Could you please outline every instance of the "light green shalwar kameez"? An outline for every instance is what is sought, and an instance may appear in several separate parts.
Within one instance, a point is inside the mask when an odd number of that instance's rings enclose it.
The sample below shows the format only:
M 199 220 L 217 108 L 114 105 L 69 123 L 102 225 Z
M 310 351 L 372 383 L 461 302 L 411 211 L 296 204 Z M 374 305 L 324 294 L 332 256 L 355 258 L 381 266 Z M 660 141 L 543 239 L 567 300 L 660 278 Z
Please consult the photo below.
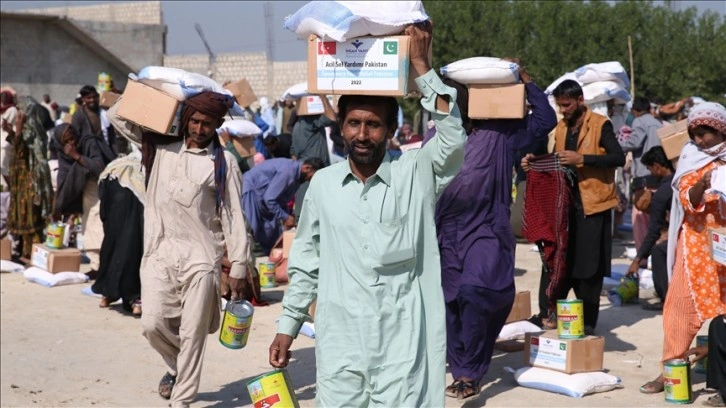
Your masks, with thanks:
M 316 172 L 305 198 L 300 221 L 289 259 L 290 284 L 284 298 L 278 332 L 296 336 L 312 302 L 317 298 L 316 320 L 317 405 L 321 407 L 377 406 L 394 407 L 444 407 L 446 339 L 445 314 L 434 213 L 436 199 L 460 169 L 466 137 L 456 103 L 456 91 L 442 83 L 432 70 L 415 80 L 423 92 L 422 106 L 431 112 L 437 128 L 436 136 L 421 149 L 408 152 L 393 163 L 387 153 L 376 174 L 363 183 L 352 174 L 348 160 Z M 435 104 L 437 95 L 449 95 L 449 114 L 436 111 Z

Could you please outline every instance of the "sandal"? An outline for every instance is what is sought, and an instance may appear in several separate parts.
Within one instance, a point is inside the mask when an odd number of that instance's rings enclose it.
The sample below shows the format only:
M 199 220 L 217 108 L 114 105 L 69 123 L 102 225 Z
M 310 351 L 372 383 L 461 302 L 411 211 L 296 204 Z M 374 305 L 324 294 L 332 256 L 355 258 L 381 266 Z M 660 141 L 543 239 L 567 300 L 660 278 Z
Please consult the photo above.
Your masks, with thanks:
M 457 392 L 459 388 L 459 384 L 462 382 L 458 380 L 455 380 L 450 386 L 446 387 L 445 392 L 446 396 L 454 398 L 458 397 L 457 396 Z
M 99 307 L 102 308 L 108 308 L 110 305 L 112 303 L 110 299 L 106 297 L 102 297 L 101 302 L 100 300 Z
M 176 382 L 176 376 L 173 376 L 167 372 L 162 378 L 159 383 L 159 387 L 158 391 L 160 396 L 165 399 L 170 399 L 172 392 L 174 386 Z
M 640 392 L 646 394 L 655 394 L 660 393 L 664 391 L 664 383 L 659 381 L 650 381 L 640 387 Z
M 702 402 L 703 407 L 704 406 L 711 407 L 726 407 L 726 404 L 720 394 L 717 394 L 710 397 L 706 400 Z
M 469 399 L 476 398 L 479 394 L 481 389 L 478 382 L 474 381 L 464 382 L 466 381 L 461 381 L 458 386 L 457 393 L 457 399 L 460 401 L 465 401 Z

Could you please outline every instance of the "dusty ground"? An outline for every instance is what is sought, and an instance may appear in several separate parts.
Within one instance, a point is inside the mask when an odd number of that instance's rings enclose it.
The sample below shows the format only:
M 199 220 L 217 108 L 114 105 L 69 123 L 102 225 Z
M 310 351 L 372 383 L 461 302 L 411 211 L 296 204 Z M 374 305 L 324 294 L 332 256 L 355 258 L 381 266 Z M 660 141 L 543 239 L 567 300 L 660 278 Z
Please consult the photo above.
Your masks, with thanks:
M 117 308 L 106 310 L 97 308 L 98 298 L 81 295 L 82 285 L 47 288 L 25 281 L 22 274 L 4 274 L 0 276 L 0 310 L 1 320 L 0 343 L 0 406 L 32 406 L 99 407 L 103 406 L 166 407 L 168 403 L 157 395 L 157 384 L 164 372 L 162 361 L 142 336 L 139 320 Z M 605 369 L 621 378 L 625 388 L 578 399 L 520 387 L 503 368 L 523 366 L 523 352 L 495 353 L 491 369 L 485 380 L 487 384 L 478 399 L 467 402 L 464 407 L 579 407 L 648 407 L 665 406 L 663 394 L 645 395 L 638 391 L 638 386 L 657 375 L 662 343 L 661 315 L 635 306 L 611 307 L 604 296 L 597 332 L 606 338 Z M 199 395 L 194 406 L 229 407 L 251 404 L 245 386 L 247 380 L 270 370 L 267 360 L 267 349 L 274 333 L 284 287 L 266 291 L 267 298 L 275 302 L 271 306 L 257 308 L 249 344 L 244 350 L 231 350 L 219 345 L 217 334 L 209 335 Z M 315 374 L 314 340 L 301 336 L 294 344 L 290 374 L 303 408 L 314 406 Z M 517 290 L 532 290 L 532 307 L 536 309 L 540 262 L 537 254 L 529 251 L 530 245 L 520 244 L 517 249 Z M 693 388 L 699 404 L 709 396 L 701 392 L 706 382 L 703 375 L 695 374 Z M 458 407 L 463 405 L 448 397 L 447 406 Z M 613 253 L 620 256 L 625 248 L 616 244 Z M 617 258 L 613 263 L 627 263 L 627 259 Z M 640 293 L 642 298 L 653 295 Z

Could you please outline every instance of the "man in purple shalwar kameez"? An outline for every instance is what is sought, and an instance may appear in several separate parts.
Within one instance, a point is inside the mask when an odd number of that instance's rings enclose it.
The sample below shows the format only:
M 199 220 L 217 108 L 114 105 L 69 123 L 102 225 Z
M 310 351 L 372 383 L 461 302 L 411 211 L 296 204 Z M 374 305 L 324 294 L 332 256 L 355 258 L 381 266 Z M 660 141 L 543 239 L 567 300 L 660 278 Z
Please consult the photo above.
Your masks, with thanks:
M 306 181 L 310 181 L 316 171 L 322 168 L 324 164 L 321 159 L 315 158 L 308 159 L 303 162 L 282 158 L 274 158 L 257 165 L 243 175 L 242 207 L 250 229 L 255 240 L 265 253 L 269 253 L 278 239 L 282 234 L 283 227 L 290 228 L 295 225 L 295 218 L 287 209 L 287 204 L 294 196 L 300 184 Z
M 513 162 L 516 151 L 546 139 L 549 133 L 557 124 L 556 116 L 546 97 L 520 65 L 520 78 L 525 85 L 528 101 L 531 105 L 531 113 L 523 120 L 472 120 L 467 117 L 463 101 L 459 103 L 464 123 L 470 124 L 464 162 L 460 172 L 439 199 L 436 210 L 436 224 L 441 256 L 442 278 L 447 317 L 447 358 L 454 381 L 446 390 L 447 395 L 461 400 L 478 396 L 480 389 L 480 382 L 488 370 L 494 348 L 494 343 L 510 312 L 515 297 L 514 264 L 516 243 L 510 224 L 510 208 L 512 201 Z M 458 86 L 460 99 L 463 90 Z

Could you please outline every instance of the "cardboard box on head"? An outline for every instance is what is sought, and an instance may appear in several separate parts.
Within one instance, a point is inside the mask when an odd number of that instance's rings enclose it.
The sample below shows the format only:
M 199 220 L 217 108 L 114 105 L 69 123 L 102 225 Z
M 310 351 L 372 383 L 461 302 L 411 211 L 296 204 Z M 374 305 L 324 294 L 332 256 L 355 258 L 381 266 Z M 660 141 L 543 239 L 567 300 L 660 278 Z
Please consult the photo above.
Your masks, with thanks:
M 324 107 L 322 101 L 320 97 L 316 95 L 309 95 L 300 98 L 297 105 L 297 115 L 300 116 L 319 115 L 324 113 Z M 327 97 L 330 103 L 335 111 L 337 106 L 339 95 L 328 95 Z
M 181 102 L 168 94 L 146 85 L 130 80 L 127 84 L 122 98 L 119 103 L 117 115 L 128 121 L 161 134 L 173 136 L 178 136 L 181 119 Z
M 233 95 L 238 104 L 243 108 L 247 108 L 257 100 L 257 98 L 249 82 L 245 79 L 238 80 L 239 81 L 225 85 L 224 88 L 232 92 Z
M 515 84 L 504 84 L 500 85 L 482 84 L 469 84 L 469 102 L 468 113 L 470 118 L 475 119 L 521 119 L 525 117 L 527 113 L 526 100 L 526 94 L 524 84 L 519 83 Z
M 657 134 L 661 142 L 661 144 L 668 160 L 672 160 L 678 158 L 683 147 L 690 139 L 687 127 L 687 120 L 682 120 L 673 124 L 665 124 L 662 128 L 658 129 Z
M 117 102 L 120 97 L 120 94 L 108 91 L 101 91 L 99 99 L 99 104 L 101 108 L 107 109 Z
M 403 96 L 418 90 L 414 80 L 414 73 L 410 71 L 409 37 L 404 35 L 372 37 L 359 37 L 345 42 L 325 41 L 313 36 L 308 39 L 308 93 L 315 94 L 345 95 L 349 94 L 391 96 Z M 431 61 L 431 50 L 429 50 L 429 61 Z

